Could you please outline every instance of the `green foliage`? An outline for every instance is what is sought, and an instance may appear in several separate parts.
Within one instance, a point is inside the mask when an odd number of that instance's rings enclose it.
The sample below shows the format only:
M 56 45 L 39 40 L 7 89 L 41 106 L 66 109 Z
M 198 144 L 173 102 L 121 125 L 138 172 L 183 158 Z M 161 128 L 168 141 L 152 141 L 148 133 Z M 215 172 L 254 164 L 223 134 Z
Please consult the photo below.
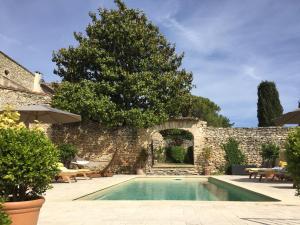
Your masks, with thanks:
M 289 133 L 288 138 L 286 144 L 286 149 L 287 165 L 287 169 L 289 173 L 293 177 L 294 183 L 297 189 L 297 195 L 300 195 L 300 127 L 296 127 L 293 131 Z
M 73 160 L 76 155 L 78 151 L 78 150 L 74 145 L 70 144 L 60 144 L 58 147 L 60 159 L 63 164 L 68 168 L 70 167 L 70 164 L 72 160 Z
M 219 106 L 214 103 L 207 98 L 202 98 L 204 97 L 190 95 L 189 99 L 186 100 L 185 104 L 181 110 L 184 117 L 189 116 L 198 118 L 202 120 L 206 121 L 208 126 L 219 127 L 231 127 L 234 123 L 230 123 L 229 119 L 219 114 L 220 110 L 221 110 Z
M 9 225 L 11 224 L 11 220 L 8 215 L 4 212 L 2 204 L 4 202 L 0 197 L 0 224 L 3 225 Z
M 260 153 L 262 157 L 264 162 L 267 162 L 269 167 L 271 167 L 275 166 L 275 162 L 277 158 L 278 160 L 280 148 L 274 143 L 268 143 L 266 144 L 262 144 L 261 148 L 261 152 Z
M 167 154 L 170 160 L 171 158 L 172 162 L 179 163 L 183 163 L 186 155 L 186 151 L 183 147 L 179 146 L 173 146 L 167 149 Z
M 168 42 L 164 36 L 160 33 L 158 28 L 150 22 L 142 11 L 128 8 L 120 0 L 116 0 L 117 9 L 111 9 L 99 8 L 98 15 L 90 12 L 91 22 L 86 29 L 86 34 L 78 33 L 73 34 L 79 45 L 61 49 L 53 54 L 53 61 L 57 66 L 55 73 L 63 78 L 63 82 L 58 89 L 52 101 L 52 106 L 81 114 L 83 118 L 101 122 L 110 126 L 121 126 L 125 125 L 137 127 L 148 127 L 152 125 L 161 123 L 171 117 L 180 115 L 180 106 L 189 94 L 192 86 L 192 75 L 181 68 L 183 54 L 176 54 L 174 45 Z
M 157 162 L 161 163 L 166 161 L 166 156 L 165 152 L 166 150 L 165 148 L 161 148 L 161 147 L 157 149 L 154 149 L 154 158 Z
M 281 105 L 278 92 L 276 86 L 274 82 L 264 81 L 263 81 L 259 84 L 258 89 L 258 99 L 257 108 L 258 126 L 260 127 L 264 127 L 273 126 L 275 125 L 273 121 L 276 118 L 282 115 L 283 111 L 283 109 Z
M 42 131 L 34 130 L 30 130 L 27 128 L 13 129 L 15 128 L 1 128 L 0 133 L 0 196 L 10 201 L 23 201 L 37 198 L 38 196 L 43 194 L 50 187 L 50 183 L 57 172 L 57 168 L 56 163 L 58 162 L 57 157 L 58 153 L 55 147 Z
M 223 144 L 222 147 L 224 149 L 225 153 L 226 164 L 226 168 L 227 174 L 231 169 L 232 165 L 241 165 L 245 164 L 245 157 L 244 155 L 239 148 L 239 144 L 235 139 L 231 138 L 229 138 L 227 142 L 228 143 Z
M 175 144 L 176 145 L 180 145 L 182 144 L 184 140 L 193 140 L 193 136 L 190 132 L 180 129 L 168 129 L 160 131 L 160 134 L 165 138 L 163 139 L 172 140 Z

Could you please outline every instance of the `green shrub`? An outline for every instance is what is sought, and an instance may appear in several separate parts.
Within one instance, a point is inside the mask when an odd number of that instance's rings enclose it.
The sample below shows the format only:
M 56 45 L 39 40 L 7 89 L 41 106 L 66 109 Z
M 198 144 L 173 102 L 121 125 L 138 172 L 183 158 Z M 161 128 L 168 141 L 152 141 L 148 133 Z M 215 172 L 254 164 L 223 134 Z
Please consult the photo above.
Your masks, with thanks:
M 3 225 L 10 225 L 11 223 L 11 221 L 9 217 L 4 211 L 2 205 L 3 201 L 4 202 L 0 197 L 0 224 Z
M 153 153 L 154 151 L 154 159 L 158 161 L 156 162 L 163 163 L 166 161 L 166 149 L 161 147 L 160 147 L 156 149 L 154 149 Z
M 78 150 L 75 146 L 71 144 L 66 144 L 60 144 L 58 147 L 59 152 L 59 156 L 61 161 L 65 166 L 65 167 L 69 168 L 70 166 L 71 161 L 73 160 L 76 155 L 78 151 Z
M 13 128 L 0 128 L 0 169 L 1 173 L 0 176 L 0 196 L 9 201 L 24 201 L 38 198 L 41 195 L 50 187 L 50 183 L 55 175 L 57 174 L 57 157 L 58 153 L 56 148 L 43 132 L 38 130 L 30 130 L 24 127 L 19 129 Z
M 167 152 L 168 152 L 168 155 L 172 162 L 179 163 L 183 163 L 185 158 L 186 152 L 184 148 L 180 146 L 173 146 L 169 148 Z
M 229 138 L 227 142 L 225 144 L 221 145 L 225 152 L 226 166 L 226 172 L 229 173 L 230 173 L 232 165 L 241 165 L 245 164 L 245 157 L 244 155 L 239 148 L 239 144 L 235 139 L 231 138 Z
M 288 172 L 290 173 L 294 181 L 297 191 L 296 195 L 300 195 L 300 128 L 298 127 L 299 128 L 295 128 L 295 130 L 289 133 L 288 138 L 286 143 L 286 147 L 287 167 Z
M 266 144 L 262 144 L 261 148 L 261 152 L 260 153 L 264 162 L 266 162 L 268 165 L 268 167 L 274 167 L 275 165 L 276 159 L 278 159 L 279 155 L 279 151 L 280 149 L 276 144 L 272 143 L 268 143 Z

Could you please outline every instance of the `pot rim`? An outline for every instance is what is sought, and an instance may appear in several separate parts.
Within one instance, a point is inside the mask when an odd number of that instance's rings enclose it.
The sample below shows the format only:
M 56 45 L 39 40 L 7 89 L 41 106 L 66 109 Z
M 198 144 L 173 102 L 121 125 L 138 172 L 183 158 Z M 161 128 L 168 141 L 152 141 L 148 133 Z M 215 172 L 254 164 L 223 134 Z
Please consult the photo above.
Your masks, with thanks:
M 9 210 L 17 208 L 28 208 L 39 207 L 43 205 L 45 201 L 45 198 L 43 196 L 39 196 L 39 198 L 37 199 L 25 201 L 11 202 L 6 202 L 2 203 L 4 210 Z

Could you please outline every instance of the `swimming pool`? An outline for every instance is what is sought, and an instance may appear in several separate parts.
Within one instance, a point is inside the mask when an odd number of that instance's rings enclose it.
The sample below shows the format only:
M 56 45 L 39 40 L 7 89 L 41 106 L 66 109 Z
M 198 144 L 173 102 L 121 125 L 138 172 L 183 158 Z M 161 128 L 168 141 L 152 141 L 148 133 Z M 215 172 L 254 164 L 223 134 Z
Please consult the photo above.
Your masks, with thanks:
M 168 178 L 136 178 L 110 187 L 85 196 L 80 198 L 82 200 L 179 200 L 202 201 L 279 201 L 267 196 L 247 190 L 213 178 L 178 178 L 170 177 Z

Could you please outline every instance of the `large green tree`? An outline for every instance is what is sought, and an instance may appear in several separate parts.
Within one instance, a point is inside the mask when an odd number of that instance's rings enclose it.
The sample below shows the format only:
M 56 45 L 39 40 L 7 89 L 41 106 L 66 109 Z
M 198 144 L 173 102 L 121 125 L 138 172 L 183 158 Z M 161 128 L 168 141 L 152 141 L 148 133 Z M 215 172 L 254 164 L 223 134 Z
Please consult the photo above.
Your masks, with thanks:
M 157 27 L 150 22 L 141 10 L 127 8 L 125 4 L 119 0 L 114 0 L 118 8 L 114 9 L 100 8 L 97 14 L 90 12 L 91 22 L 86 28 L 86 33 L 73 33 L 78 45 L 65 48 L 53 53 L 53 61 L 57 66 L 54 72 L 63 78 L 63 82 L 57 90 L 52 102 L 53 106 L 80 114 L 85 118 L 101 122 L 111 126 L 126 125 L 140 127 L 145 127 L 162 122 L 170 117 L 179 115 L 181 107 L 192 87 L 192 74 L 181 68 L 183 54 L 175 53 L 175 46 L 166 40 Z
M 283 109 L 281 105 L 278 92 L 276 86 L 274 82 L 267 81 L 263 81 L 259 84 L 258 89 L 258 99 L 257 108 L 258 126 L 260 127 L 264 127 L 273 126 L 275 125 L 273 121 L 273 120 L 281 115 L 282 115 Z
M 189 116 L 198 118 L 202 120 L 207 121 L 207 125 L 209 126 L 218 127 L 230 127 L 233 125 L 228 118 L 220 114 L 219 113 L 221 109 L 219 106 L 207 98 L 206 98 L 199 96 L 190 95 L 185 102 L 185 103 L 182 108 L 182 114 L 184 117 Z

